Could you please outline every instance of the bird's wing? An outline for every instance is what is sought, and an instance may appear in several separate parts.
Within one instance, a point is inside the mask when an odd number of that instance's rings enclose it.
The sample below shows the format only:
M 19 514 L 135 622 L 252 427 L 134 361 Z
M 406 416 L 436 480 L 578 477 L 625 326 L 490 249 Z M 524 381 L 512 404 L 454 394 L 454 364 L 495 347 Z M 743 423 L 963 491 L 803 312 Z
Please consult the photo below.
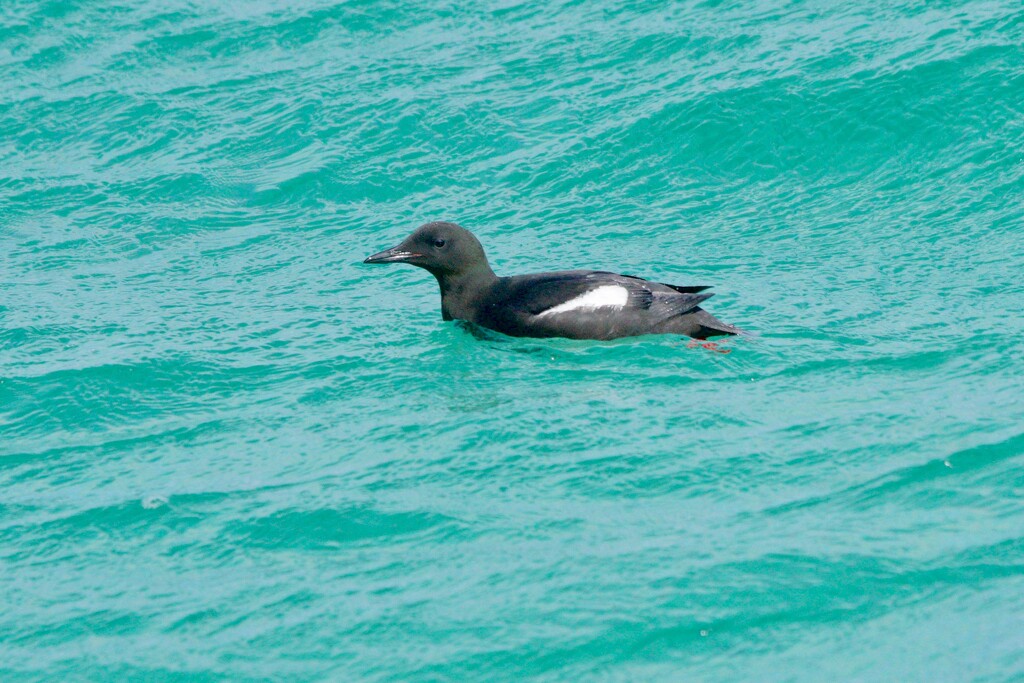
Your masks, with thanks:
M 652 283 L 654 284 L 669 288 L 680 293 L 698 293 L 710 289 L 710 286 L 684 286 L 665 283 Z M 646 282 L 648 281 L 637 276 L 623 274 L 621 277 L 639 280 Z
M 510 289 L 510 303 L 516 308 L 535 316 L 552 315 L 570 310 L 605 307 L 624 308 L 649 308 L 653 300 L 653 294 L 640 280 L 597 271 L 566 271 L 522 276 L 515 278 Z
M 685 293 L 674 287 L 637 278 L 603 271 L 566 271 L 515 277 L 511 278 L 503 302 L 507 310 L 528 318 L 536 324 L 544 324 L 557 328 L 569 321 L 576 325 L 602 325 L 606 321 L 618 321 L 635 316 L 638 322 L 642 319 L 646 325 L 691 311 L 713 294 Z

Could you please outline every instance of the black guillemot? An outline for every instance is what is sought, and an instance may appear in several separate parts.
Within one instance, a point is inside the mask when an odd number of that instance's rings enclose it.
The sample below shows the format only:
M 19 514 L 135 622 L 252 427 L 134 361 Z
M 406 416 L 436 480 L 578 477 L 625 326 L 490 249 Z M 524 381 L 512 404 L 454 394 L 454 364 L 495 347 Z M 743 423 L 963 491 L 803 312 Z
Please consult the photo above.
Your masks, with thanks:
M 558 337 L 605 340 L 648 334 L 680 334 L 699 339 L 715 336 L 740 334 L 741 330 L 720 321 L 698 305 L 712 296 L 705 286 L 678 286 L 648 281 L 638 277 L 603 271 L 577 270 L 499 277 L 492 271 L 480 242 L 471 232 L 453 223 L 440 221 L 424 224 L 397 246 L 366 258 L 364 263 L 409 263 L 429 271 L 440 284 L 443 320 L 463 320 L 507 335 L 519 337 Z

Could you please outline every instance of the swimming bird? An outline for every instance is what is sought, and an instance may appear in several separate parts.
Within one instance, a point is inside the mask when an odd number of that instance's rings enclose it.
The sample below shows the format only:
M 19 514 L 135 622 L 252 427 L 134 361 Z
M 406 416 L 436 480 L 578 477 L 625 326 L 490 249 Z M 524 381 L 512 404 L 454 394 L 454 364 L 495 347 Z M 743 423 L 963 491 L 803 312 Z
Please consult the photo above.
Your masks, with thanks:
M 700 339 L 716 336 L 739 334 L 741 330 L 720 321 L 699 306 L 713 294 L 703 293 L 707 286 L 679 286 L 649 281 L 638 277 L 603 271 L 577 270 L 499 277 L 491 269 L 481 243 L 471 232 L 452 222 L 437 221 L 422 225 L 397 246 L 369 256 L 363 263 L 407 263 L 425 269 L 436 278 L 440 287 L 443 320 L 463 320 L 514 337 L 560 337 L 603 340 L 650 334 L 678 334 Z

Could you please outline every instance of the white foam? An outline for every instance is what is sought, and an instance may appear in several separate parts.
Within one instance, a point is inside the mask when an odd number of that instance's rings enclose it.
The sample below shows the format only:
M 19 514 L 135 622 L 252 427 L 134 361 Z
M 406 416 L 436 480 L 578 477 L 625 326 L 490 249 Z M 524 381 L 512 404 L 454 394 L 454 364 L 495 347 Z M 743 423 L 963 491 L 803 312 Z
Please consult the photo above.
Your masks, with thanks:
M 623 308 L 628 301 L 629 293 L 626 288 L 614 285 L 604 285 L 575 298 L 541 312 L 538 317 L 547 315 L 579 310 L 587 310 L 601 308 Z

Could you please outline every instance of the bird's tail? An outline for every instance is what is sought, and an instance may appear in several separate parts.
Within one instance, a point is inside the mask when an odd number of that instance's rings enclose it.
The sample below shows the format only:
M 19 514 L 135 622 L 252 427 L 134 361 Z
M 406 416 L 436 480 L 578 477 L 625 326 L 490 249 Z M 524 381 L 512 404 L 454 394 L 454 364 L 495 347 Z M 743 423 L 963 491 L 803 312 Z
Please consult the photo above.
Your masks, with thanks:
M 719 320 L 705 310 L 699 308 L 692 313 L 694 322 L 698 324 L 697 330 L 689 336 L 698 339 L 705 339 L 716 336 L 737 335 L 747 334 L 742 330 L 734 326 L 725 323 Z

